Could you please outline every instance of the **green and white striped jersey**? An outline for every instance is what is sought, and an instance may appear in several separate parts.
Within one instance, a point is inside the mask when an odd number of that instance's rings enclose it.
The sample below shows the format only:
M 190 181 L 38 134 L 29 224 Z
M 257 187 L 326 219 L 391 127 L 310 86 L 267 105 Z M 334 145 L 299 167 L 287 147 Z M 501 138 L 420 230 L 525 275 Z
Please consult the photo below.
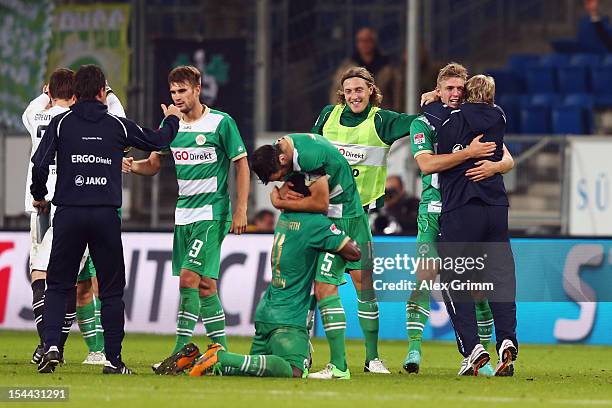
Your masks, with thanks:
M 175 225 L 185 225 L 204 220 L 231 220 L 231 206 L 228 191 L 227 181 L 231 162 L 246 156 L 247 152 L 235 121 L 228 114 L 206 107 L 204 114 L 199 120 L 191 123 L 180 122 L 178 134 L 170 145 L 170 149 L 175 162 L 177 180 L 179 188 L 175 214 Z

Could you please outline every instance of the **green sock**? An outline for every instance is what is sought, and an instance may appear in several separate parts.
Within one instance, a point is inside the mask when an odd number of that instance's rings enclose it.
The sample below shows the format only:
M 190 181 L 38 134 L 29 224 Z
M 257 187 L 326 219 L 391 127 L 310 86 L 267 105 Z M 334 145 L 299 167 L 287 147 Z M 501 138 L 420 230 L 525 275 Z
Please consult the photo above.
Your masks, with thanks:
M 101 322 L 101 302 L 98 297 L 94 297 L 95 306 L 95 310 L 96 338 L 96 351 L 100 352 L 104 352 L 104 331 Z
M 293 377 L 293 371 L 291 365 L 285 360 L 278 356 L 272 355 L 242 355 L 223 351 L 219 351 L 217 355 L 221 364 L 224 375 L 247 375 L 263 377 Z
M 202 320 L 208 336 L 215 343 L 220 343 L 227 351 L 227 342 L 225 332 L 225 315 L 218 295 L 216 292 L 215 294 L 207 297 L 200 297 L 200 308 L 199 315 Z
M 172 355 L 178 351 L 191 340 L 195 326 L 198 320 L 198 316 L 200 307 L 199 290 L 198 288 L 180 288 L 180 302 L 177 320 L 176 339 L 175 349 L 172 351 Z
M 96 327 L 95 308 L 94 301 L 81 307 L 77 306 L 76 310 L 77 316 L 77 322 L 85 342 L 90 353 L 98 351 L 96 347 L 96 336 L 97 334 Z
M 409 342 L 408 352 L 421 350 L 421 344 L 424 328 L 428 320 L 430 313 L 430 290 L 414 290 L 411 294 L 410 299 L 407 303 L 406 308 L 406 326 Z M 417 282 L 417 287 L 419 287 L 419 282 Z
M 377 350 L 378 343 L 379 321 L 379 311 L 378 304 L 375 299 L 370 298 L 369 300 L 364 299 L 358 294 L 358 317 L 361 328 L 364 335 L 366 352 L 366 361 L 369 361 L 378 358 L 378 348 Z
M 339 295 L 334 295 L 321 300 L 318 305 L 323 325 L 330 349 L 330 362 L 336 366 L 340 370 L 345 371 L 347 368 L 345 348 L 346 317 Z
M 486 299 L 475 303 L 477 323 L 478 325 L 478 335 L 479 335 L 481 344 L 483 345 L 486 350 L 491 340 L 493 327 L 493 316 L 489 305 Z

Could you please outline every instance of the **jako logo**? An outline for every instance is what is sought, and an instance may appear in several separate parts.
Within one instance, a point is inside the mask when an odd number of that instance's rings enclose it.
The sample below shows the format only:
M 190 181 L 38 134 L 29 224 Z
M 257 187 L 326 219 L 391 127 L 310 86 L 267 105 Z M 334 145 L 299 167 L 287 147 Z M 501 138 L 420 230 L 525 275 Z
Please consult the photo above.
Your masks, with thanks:
M 105 177 L 87 177 L 86 183 L 84 184 L 89 185 L 106 185 L 107 183 L 107 178 Z
M 85 177 L 81 175 L 77 175 L 75 178 L 75 185 L 77 186 L 88 185 L 106 185 L 107 183 L 107 178 L 105 177 L 87 177 L 85 180 Z
M 459 144 L 455 144 L 453 147 L 452 151 L 453 153 L 464 149 L 463 145 Z
M 347 158 L 355 159 L 360 160 L 364 160 L 366 157 L 365 153 L 359 152 L 355 152 L 348 150 L 344 148 L 337 148 L 340 153 L 340 154 Z

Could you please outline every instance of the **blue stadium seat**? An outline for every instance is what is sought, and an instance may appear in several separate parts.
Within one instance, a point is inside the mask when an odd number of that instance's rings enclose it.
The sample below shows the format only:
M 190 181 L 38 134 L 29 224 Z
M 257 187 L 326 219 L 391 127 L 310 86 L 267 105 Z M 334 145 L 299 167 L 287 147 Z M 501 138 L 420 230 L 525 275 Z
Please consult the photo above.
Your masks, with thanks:
M 507 66 L 512 70 L 516 72 L 522 72 L 528 67 L 536 65 L 539 63 L 539 56 L 536 54 L 514 54 L 510 56 Z
M 565 66 L 569 64 L 570 57 L 566 54 L 556 53 L 547 54 L 540 56 L 539 65 L 547 67 L 560 67 Z
M 504 110 L 506 117 L 506 134 L 515 134 L 520 133 L 520 115 L 521 97 L 518 95 L 501 95 L 498 97 L 496 97 L 496 104 L 500 106 Z
M 570 66 L 590 67 L 599 66 L 602 62 L 602 58 L 600 54 L 592 53 L 579 53 L 571 56 L 570 61 Z
M 592 109 L 594 105 L 595 99 L 592 94 L 584 93 L 578 93 L 576 94 L 570 94 L 566 95 L 563 101 L 564 105 L 577 106 L 583 107 L 586 109 Z
M 558 78 L 558 88 L 561 93 L 565 94 L 590 92 L 589 70 L 583 66 L 567 66 L 558 68 L 557 72 Z
M 595 67 L 591 69 L 592 81 L 592 87 L 593 93 L 596 97 L 596 104 L 600 106 L 612 106 L 612 65 L 608 66 Z
M 560 96 L 556 94 L 550 93 L 541 93 L 539 94 L 531 94 L 528 99 L 527 104 L 534 105 L 551 107 L 556 105 L 560 103 Z
M 521 108 L 521 123 L 520 128 L 522 133 L 527 134 L 551 134 L 550 109 L 549 107 L 541 105 L 523 105 Z
M 528 93 L 556 93 L 556 80 L 555 69 L 548 67 L 538 67 L 531 67 L 526 69 L 526 81 Z
M 501 94 L 517 94 L 525 92 L 525 86 L 524 77 L 518 73 L 511 70 L 504 69 L 500 70 L 491 70 L 486 73 L 491 76 L 495 79 L 496 87 L 496 93 Z
M 601 63 L 602 66 L 612 66 L 612 53 L 608 53 L 602 58 Z
M 587 113 L 584 108 L 577 106 L 558 106 L 552 109 L 552 129 L 554 134 L 575 134 L 579 135 L 591 133 L 590 126 L 587 119 Z

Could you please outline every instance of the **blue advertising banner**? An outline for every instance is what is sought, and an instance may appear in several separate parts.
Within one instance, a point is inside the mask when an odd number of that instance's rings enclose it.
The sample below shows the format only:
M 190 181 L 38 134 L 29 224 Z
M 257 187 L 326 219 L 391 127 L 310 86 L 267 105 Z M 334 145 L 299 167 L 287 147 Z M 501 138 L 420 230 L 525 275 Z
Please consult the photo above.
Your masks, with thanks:
M 518 338 L 523 343 L 553 343 L 574 342 L 588 344 L 612 344 L 612 240 L 562 239 L 513 239 L 511 245 L 516 267 Z M 409 296 L 408 284 L 404 284 L 402 290 L 389 293 L 389 283 L 398 282 L 398 268 L 402 267 L 402 282 L 411 282 L 416 280 L 413 272 L 409 271 L 412 260 L 406 258 L 418 258 L 414 237 L 374 237 L 374 283 L 379 301 L 380 315 L 380 338 L 385 339 L 407 339 L 405 302 Z M 454 334 L 450 321 L 440 297 L 434 292 L 431 304 L 430 320 L 424 331 L 424 339 L 454 340 Z M 348 284 L 341 287 L 340 291 L 347 318 L 347 338 L 362 338 L 358 320 L 355 290 L 347 273 Z M 318 318 L 317 335 L 325 336 Z

